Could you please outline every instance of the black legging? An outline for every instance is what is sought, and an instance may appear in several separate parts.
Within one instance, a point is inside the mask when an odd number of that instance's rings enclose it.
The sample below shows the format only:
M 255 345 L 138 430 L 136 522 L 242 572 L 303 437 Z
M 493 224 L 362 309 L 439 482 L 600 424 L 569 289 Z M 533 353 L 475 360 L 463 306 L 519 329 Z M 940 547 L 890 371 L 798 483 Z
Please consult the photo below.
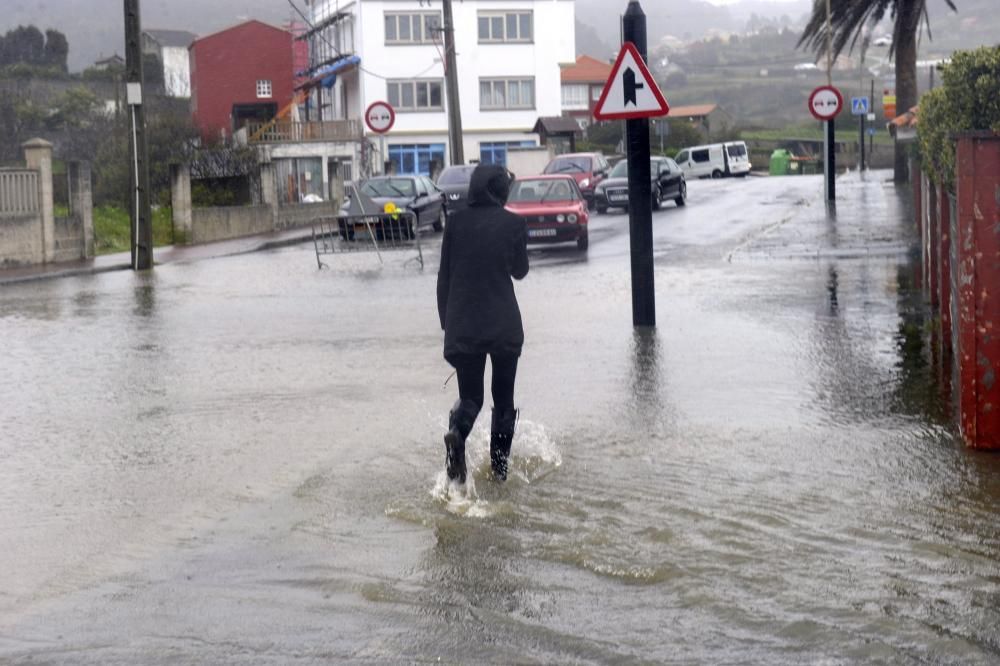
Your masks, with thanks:
M 484 402 L 484 380 L 486 353 L 481 354 L 464 354 L 452 358 L 457 374 L 460 399 L 475 401 L 481 410 Z M 492 369 L 492 377 L 491 390 L 495 409 L 499 412 L 514 408 L 514 390 L 518 356 L 490 354 Z

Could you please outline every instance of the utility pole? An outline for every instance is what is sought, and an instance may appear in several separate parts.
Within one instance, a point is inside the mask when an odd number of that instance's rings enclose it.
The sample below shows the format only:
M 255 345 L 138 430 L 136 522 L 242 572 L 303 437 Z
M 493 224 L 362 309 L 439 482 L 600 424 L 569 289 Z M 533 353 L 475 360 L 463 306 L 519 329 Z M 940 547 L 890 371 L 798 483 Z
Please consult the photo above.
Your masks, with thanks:
M 443 0 L 443 27 L 445 51 L 445 65 L 446 87 L 448 110 L 448 124 L 451 164 L 456 165 L 465 164 L 464 155 L 463 134 L 457 72 L 454 23 L 452 9 L 452 0 Z
M 153 267 L 153 245 L 147 136 L 143 100 L 144 75 L 142 66 L 141 27 L 139 0 L 124 0 L 126 68 L 126 99 L 129 117 L 130 160 L 129 167 L 130 180 L 131 260 L 133 270 L 146 270 Z
M 633 317 L 633 326 L 656 327 L 655 305 L 653 239 L 652 228 L 652 199 L 650 153 L 650 130 L 648 118 L 626 120 L 628 163 L 629 218 Z M 647 34 L 646 17 L 637 0 L 631 0 L 622 21 L 624 42 L 632 42 L 644 62 L 647 58 Z

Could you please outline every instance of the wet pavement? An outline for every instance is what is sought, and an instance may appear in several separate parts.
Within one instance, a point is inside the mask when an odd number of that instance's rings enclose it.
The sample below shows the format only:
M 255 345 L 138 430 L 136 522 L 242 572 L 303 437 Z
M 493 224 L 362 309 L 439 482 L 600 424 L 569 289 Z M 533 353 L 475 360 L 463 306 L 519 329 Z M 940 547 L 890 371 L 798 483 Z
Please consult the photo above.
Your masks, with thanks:
M 587 255 L 570 248 L 534 249 L 529 277 L 517 286 L 527 333 L 517 393 L 522 412 L 510 481 L 499 487 L 488 478 L 486 413 L 471 436 L 472 487 L 461 493 L 444 483 L 441 436 L 456 387 L 442 358 L 434 297 L 438 239 L 429 236 L 423 271 L 405 254 L 332 257 L 330 270 L 316 271 L 311 244 L 220 259 L 165 264 L 150 274 L 106 273 L 0 287 L 0 333 L 6 358 L 0 397 L 0 587 L 0 662 L 44 664 L 420 662 L 511 663 L 997 663 L 1000 659 L 1000 544 L 995 513 L 1000 497 L 1000 458 L 964 450 L 952 428 L 925 342 L 928 314 L 914 285 L 914 233 L 907 219 L 907 198 L 877 173 L 841 178 L 835 218 L 819 202 L 819 177 L 691 182 L 689 206 L 654 213 L 658 329 L 637 333 L 631 328 L 627 220 L 623 215 L 595 216 Z

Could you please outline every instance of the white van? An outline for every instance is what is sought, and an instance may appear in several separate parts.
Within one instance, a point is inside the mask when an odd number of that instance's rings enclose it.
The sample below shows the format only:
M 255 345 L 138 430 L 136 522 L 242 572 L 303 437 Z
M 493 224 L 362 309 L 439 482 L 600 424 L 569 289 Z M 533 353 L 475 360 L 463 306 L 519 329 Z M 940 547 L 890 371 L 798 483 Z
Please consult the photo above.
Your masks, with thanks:
M 729 142 L 690 147 L 681 151 L 676 155 L 675 160 L 688 178 L 721 178 L 725 176 L 745 176 L 750 172 L 751 168 L 747 146 L 743 141 Z

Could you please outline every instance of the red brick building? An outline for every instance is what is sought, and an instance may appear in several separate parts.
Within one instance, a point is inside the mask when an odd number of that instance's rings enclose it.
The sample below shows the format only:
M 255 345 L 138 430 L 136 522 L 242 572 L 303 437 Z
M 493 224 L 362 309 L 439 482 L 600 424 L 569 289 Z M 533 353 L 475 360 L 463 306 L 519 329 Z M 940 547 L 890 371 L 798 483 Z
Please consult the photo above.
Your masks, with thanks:
M 230 138 L 233 132 L 251 121 L 267 121 L 292 101 L 294 84 L 293 37 L 290 32 L 255 20 L 251 20 L 196 40 L 190 46 L 191 94 L 192 115 L 204 141 Z
M 584 128 L 593 121 L 593 112 L 612 70 L 612 64 L 602 62 L 588 56 L 584 55 L 578 57 L 574 64 L 562 66 L 561 74 L 563 115 L 574 118 Z

